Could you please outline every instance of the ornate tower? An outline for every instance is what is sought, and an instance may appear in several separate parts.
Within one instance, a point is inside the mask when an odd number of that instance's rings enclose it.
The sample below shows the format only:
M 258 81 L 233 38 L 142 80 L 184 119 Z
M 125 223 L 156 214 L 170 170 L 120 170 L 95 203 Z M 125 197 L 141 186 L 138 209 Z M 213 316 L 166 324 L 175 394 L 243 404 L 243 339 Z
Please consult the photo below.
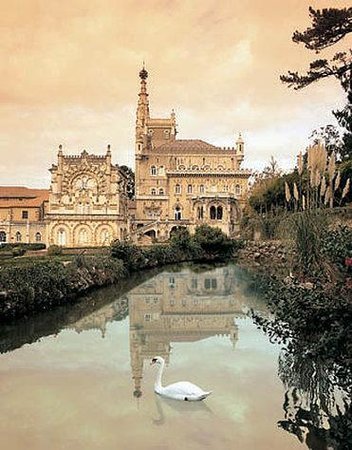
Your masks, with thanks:
M 237 140 L 236 143 L 236 154 L 238 163 L 238 167 L 240 167 L 240 165 L 243 161 L 244 157 L 244 142 L 240 132 Z

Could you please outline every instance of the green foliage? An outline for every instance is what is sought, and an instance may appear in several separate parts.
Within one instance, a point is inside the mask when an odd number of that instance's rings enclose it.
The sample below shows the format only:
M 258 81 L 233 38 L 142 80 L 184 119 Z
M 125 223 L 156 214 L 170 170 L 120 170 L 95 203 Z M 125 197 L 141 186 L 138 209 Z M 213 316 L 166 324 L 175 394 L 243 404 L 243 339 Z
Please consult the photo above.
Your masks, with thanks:
M 0 268 L 0 320 L 10 319 L 39 311 L 47 310 L 68 300 L 74 298 L 92 288 L 109 284 L 116 282 L 125 275 L 125 269 L 122 262 L 106 256 L 96 256 L 84 257 L 80 256 L 75 258 L 71 263 L 65 265 L 55 260 L 40 262 L 35 261 L 22 265 L 5 266 Z
M 6 243 L 1 245 L 0 246 L 0 252 L 6 251 L 10 251 L 14 248 L 18 248 L 18 247 L 23 249 L 26 251 L 33 251 L 42 250 L 46 248 L 46 245 L 43 243 Z
M 133 244 L 123 241 L 115 240 L 111 245 L 111 255 L 113 258 L 120 259 L 124 263 L 127 270 L 132 271 L 139 269 L 143 269 L 146 264 L 145 257 L 141 248 Z
M 48 256 L 57 256 L 62 255 L 63 251 L 62 247 L 57 245 L 53 245 L 48 248 L 47 253 Z
M 209 259 L 226 259 L 231 257 L 236 247 L 240 245 L 240 241 L 235 241 L 227 237 L 219 228 L 215 227 L 211 227 L 207 225 L 202 225 L 196 228 L 194 236 L 194 242 L 199 245 L 205 256 Z
M 333 230 L 329 230 L 324 236 L 322 240 L 322 253 L 334 263 L 337 265 L 340 270 L 345 270 L 345 258 L 352 257 L 352 229 L 345 226 L 341 226 Z
M 13 247 L 12 250 L 12 256 L 15 257 L 23 256 L 26 252 L 26 251 L 23 247 L 17 246 L 19 247 Z
M 330 271 L 327 262 L 322 253 L 322 239 L 327 228 L 327 218 L 323 210 L 314 209 L 298 212 L 292 215 L 287 223 L 287 234 L 291 235 L 294 247 L 296 260 L 296 270 L 307 276 L 314 276 L 318 274 L 321 276 L 328 275 Z
M 134 199 L 135 193 L 135 175 L 132 169 L 125 165 L 121 165 L 123 166 L 120 166 L 120 170 L 126 175 L 127 179 L 127 185 L 126 187 L 127 191 L 127 195 L 129 199 Z

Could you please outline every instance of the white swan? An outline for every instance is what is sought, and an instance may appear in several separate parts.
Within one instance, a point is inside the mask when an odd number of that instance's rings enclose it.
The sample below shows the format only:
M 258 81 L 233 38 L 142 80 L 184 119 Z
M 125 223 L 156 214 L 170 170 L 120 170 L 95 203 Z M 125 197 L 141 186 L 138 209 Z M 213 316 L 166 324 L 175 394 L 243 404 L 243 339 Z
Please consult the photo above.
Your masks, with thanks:
M 173 399 L 177 400 L 188 401 L 199 401 L 203 400 L 211 394 L 211 392 L 206 392 L 197 386 L 189 382 L 179 382 L 171 384 L 167 386 L 163 387 L 161 383 L 162 374 L 164 369 L 165 361 L 162 357 L 158 356 L 152 359 L 151 365 L 157 364 L 159 368 L 157 375 L 156 381 L 154 385 L 154 391 L 158 394 L 164 397 Z

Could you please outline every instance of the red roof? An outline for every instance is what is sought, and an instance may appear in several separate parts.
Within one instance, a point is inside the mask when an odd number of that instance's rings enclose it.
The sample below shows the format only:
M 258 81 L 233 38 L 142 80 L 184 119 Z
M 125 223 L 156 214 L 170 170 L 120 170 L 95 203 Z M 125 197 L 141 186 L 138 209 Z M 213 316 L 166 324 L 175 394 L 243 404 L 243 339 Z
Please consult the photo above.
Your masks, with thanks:
M 234 151 L 234 149 L 226 149 L 219 147 L 213 145 L 201 140 L 197 139 L 179 139 L 177 140 L 171 141 L 163 144 L 157 147 L 153 151 L 153 153 L 168 153 L 172 154 L 177 153 L 191 153 L 198 154 L 202 155 L 204 153 L 219 154 L 230 154 L 231 150 Z
M 48 201 L 49 197 L 49 189 L 33 189 L 21 186 L 0 186 L 0 207 L 4 208 L 13 207 L 37 207 L 42 206 L 43 202 Z

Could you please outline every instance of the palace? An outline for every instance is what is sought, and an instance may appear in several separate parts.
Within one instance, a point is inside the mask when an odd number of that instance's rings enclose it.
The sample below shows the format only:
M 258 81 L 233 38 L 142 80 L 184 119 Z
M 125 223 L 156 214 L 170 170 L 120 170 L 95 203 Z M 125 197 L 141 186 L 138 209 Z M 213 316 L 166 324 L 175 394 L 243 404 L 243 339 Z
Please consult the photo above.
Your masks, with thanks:
M 221 148 L 198 139 L 177 139 L 176 117 L 173 111 L 168 119 L 150 117 L 147 83 L 148 72 L 143 68 L 140 72 L 140 90 L 136 116 L 135 137 L 135 201 L 127 201 L 127 177 L 118 165 L 112 165 L 110 145 L 104 155 L 94 155 L 84 151 L 79 155 L 65 155 L 60 145 L 57 164 L 52 165 L 50 190 L 29 189 L 24 187 L 0 187 L 0 242 L 21 243 L 44 242 L 47 246 L 54 245 L 73 247 L 100 246 L 108 245 L 114 239 L 130 239 L 138 243 L 152 240 L 167 241 L 174 230 L 186 226 L 192 233 L 198 225 L 205 224 L 218 227 L 231 236 L 238 234 L 240 217 L 247 191 L 250 171 L 241 169 L 244 156 L 244 142 L 240 134 L 233 148 Z
M 219 227 L 230 236 L 237 234 L 239 230 L 239 221 L 248 186 L 248 180 L 251 171 L 240 169 L 244 156 L 244 143 L 240 135 L 236 142 L 236 146 L 231 148 L 221 148 L 197 139 L 177 139 L 176 119 L 174 111 L 169 118 L 154 118 L 150 117 L 147 83 L 148 72 L 143 68 L 140 73 L 140 90 L 137 111 L 135 135 L 136 208 L 134 226 L 134 231 L 138 238 L 147 235 L 156 240 L 167 240 L 172 232 L 181 226 L 188 227 L 192 232 L 198 224 L 206 224 Z

